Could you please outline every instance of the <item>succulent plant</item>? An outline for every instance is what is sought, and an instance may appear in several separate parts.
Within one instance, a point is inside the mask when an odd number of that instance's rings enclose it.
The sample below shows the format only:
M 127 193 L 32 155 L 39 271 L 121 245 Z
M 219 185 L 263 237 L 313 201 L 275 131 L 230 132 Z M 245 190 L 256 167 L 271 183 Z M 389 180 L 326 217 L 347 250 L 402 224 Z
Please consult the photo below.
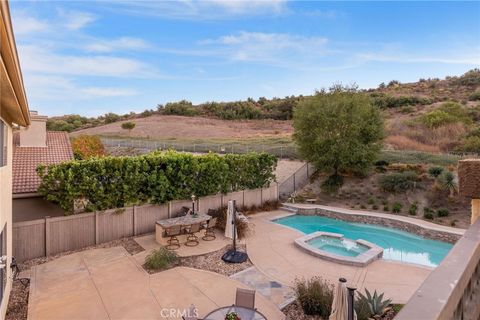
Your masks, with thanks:
M 358 293 L 358 298 L 360 304 L 364 305 L 368 305 L 370 314 L 370 316 L 381 315 L 382 315 L 386 307 L 391 304 L 391 299 L 389 299 L 383 300 L 384 294 L 385 293 L 378 294 L 376 290 L 374 291 L 373 295 L 367 290 L 369 289 L 365 289 L 365 295 L 359 292 Z

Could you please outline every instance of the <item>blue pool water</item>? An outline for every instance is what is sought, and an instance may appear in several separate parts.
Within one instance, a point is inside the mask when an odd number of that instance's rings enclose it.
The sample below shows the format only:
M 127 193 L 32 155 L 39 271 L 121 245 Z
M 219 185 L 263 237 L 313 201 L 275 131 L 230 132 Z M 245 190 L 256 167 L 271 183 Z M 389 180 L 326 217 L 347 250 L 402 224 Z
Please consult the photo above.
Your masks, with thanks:
M 329 232 L 343 234 L 345 238 L 354 240 L 363 239 L 384 248 L 383 259 L 387 259 L 433 267 L 437 266 L 447 254 L 453 245 L 449 243 L 440 241 L 427 239 L 410 233 L 395 229 L 375 225 L 355 223 L 332 219 L 319 216 L 307 216 L 294 215 L 278 219 L 275 222 L 279 224 L 294 228 L 306 234 L 308 234 L 318 231 Z

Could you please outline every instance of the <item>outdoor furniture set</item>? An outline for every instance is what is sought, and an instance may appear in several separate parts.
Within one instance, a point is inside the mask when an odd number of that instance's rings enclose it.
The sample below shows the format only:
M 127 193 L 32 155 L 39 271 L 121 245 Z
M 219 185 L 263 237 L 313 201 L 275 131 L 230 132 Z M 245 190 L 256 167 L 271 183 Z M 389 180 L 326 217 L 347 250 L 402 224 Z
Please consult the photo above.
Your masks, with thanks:
M 196 235 L 204 229 L 204 234 L 201 238 L 205 241 L 211 241 L 216 239 L 214 229 L 218 219 L 207 214 L 191 213 L 187 212 L 186 214 L 173 218 L 156 221 L 156 241 L 164 246 L 168 249 L 173 250 L 178 249 L 182 243 L 187 246 L 197 246 L 199 243 L 199 237 Z

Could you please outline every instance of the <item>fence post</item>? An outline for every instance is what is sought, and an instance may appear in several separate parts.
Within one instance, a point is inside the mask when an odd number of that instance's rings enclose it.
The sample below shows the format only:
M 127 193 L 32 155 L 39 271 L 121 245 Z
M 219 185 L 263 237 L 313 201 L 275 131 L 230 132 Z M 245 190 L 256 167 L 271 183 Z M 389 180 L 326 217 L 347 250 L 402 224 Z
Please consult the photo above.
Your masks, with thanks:
M 263 202 L 264 204 L 263 199 L 263 186 L 260 190 L 261 197 L 260 206 L 263 206 Z
M 168 218 L 171 218 L 171 201 L 169 201 L 168 204 Z
M 280 149 L 280 158 L 283 159 L 283 146 L 281 146 Z
M 136 236 L 137 235 L 136 228 L 137 223 L 136 221 L 137 217 L 136 212 L 137 214 L 137 207 L 135 204 L 133 207 L 133 223 L 132 221 L 133 233 L 132 231 L 133 236 Z
M 98 211 L 95 211 L 95 244 L 99 244 L 99 222 Z
M 296 190 L 296 171 L 293 175 L 293 181 L 294 193 Z
M 45 255 L 47 258 L 50 254 L 50 216 L 46 216 L 45 219 Z
M 309 178 L 309 166 L 307 161 L 306 165 L 307 173 L 307 178 Z

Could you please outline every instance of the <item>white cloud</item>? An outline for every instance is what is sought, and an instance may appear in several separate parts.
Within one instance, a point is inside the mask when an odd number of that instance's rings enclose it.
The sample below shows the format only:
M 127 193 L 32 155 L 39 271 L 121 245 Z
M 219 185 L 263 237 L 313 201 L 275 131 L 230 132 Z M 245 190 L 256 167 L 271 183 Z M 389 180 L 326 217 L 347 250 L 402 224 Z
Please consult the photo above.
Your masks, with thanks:
M 111 52 L 119 50 L 141 50 L 149 48 L 151 46 L 147 42 L 141 39 L 129 37 L 122 37 L 122 38 L 111 40 L 98 40 L 91 43 L 86 46 L 86 50 L 92 52 L 99 52 L 104 53 Z
M 276 14 L 280 14 L 287 11 L 286 0 L 192 0 L 170 1 L 144 1 L 127 0 L 119 2 L 111 1 L 108 3 L 114 9 L 137 15 L 146 15 L 157 16 L 170 19 L 188 19 L 201 20 L 224 19 L 237 16 L 246 15 Z
M 151 67 L 137 60 L 126 58 L 99 55 L 81 56 L 63 54 L 59 54 L 33 45 L 19 45 L 18 48 L 23 70 L 30 72 L 65 75 L 92 76 L 123 77 L 130 77 L 137 78 L 154 76 L 154 72 Z
M 50 29 L 50 24 L 46 21 L 40 20 L 28 14 L 24 11 L 15 11 L 12 13 L 13 17 L 13 29 L 16 35 L 22 35 L 34 33 L 42 32 L 46 31 Z
M 299 62 L 297 58 L 308 59 L 315 59 L 327 53 L 326 46 L 328 42 L 328 38 L 314 36 L 310 37 L 281 33 L 248 32 L 242 31 L 235 34 L 223 36 L 217 39 L 204 40 L 200 44 L 209 45 L 215 45 L 220 46 L 220 50 L 229 56 L 229 58 L 235 61 L 246 61 L 269 62 L 277 64 L 289 64 Z
M 66 10 L 59 9 L 58 12 L 63 21 L 63 25 L 70 30 L 78 30 L 83 28 L 87 25 L 93 22 L 97 19 L 93 14 L 86 12 Z

